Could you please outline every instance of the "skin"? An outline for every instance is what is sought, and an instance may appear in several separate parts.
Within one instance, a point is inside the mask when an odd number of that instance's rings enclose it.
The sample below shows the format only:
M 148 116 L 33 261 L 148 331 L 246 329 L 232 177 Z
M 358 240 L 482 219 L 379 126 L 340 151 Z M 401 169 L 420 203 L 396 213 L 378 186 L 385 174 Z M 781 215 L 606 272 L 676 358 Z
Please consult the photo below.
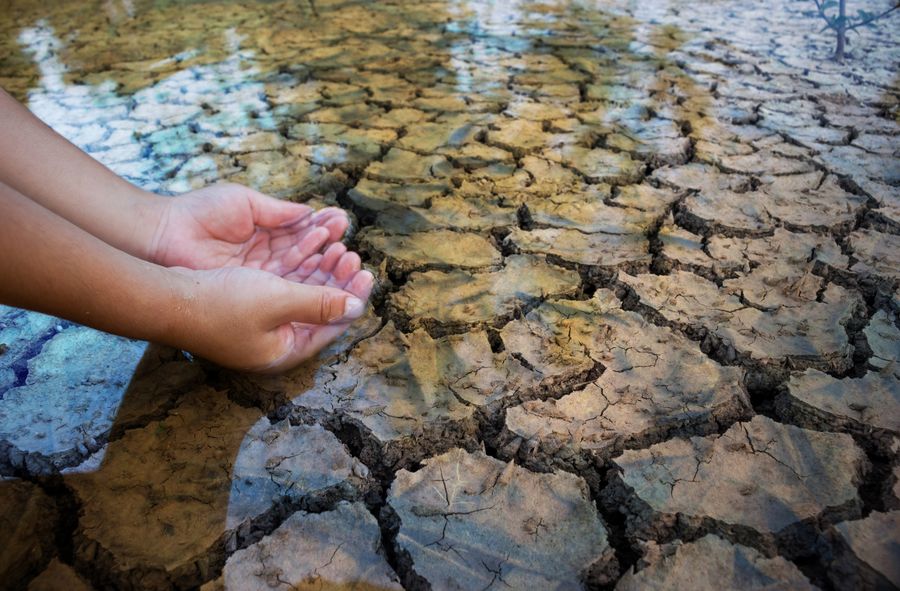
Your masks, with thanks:
M 50 129 L 0 89 L 0 221 L 0 299 L 2 303 L 55 315 L 112 333 L 179 347 L 228 367 L 248 371 L 281 372 L 313 356 L 362 315 L 373 285 L 373 275 L 361 269 L 360 258 L 338 242 L 349 225 L 345 211 L 331 207 L 316 212 L 307 206 L 277 200 L 237 184 L 216 185 L 173 198 L 154 195 L 129 184 Z

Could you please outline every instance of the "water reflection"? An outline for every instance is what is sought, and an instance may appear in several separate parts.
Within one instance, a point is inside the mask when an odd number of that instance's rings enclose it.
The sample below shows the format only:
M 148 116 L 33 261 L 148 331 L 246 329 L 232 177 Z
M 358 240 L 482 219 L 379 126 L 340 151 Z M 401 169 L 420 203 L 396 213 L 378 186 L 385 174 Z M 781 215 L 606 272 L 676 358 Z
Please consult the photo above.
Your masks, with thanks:
M 660 157 L 686 113 L 678 100 L 705 93 L 686 76 L 673 81 L 672 47 L 635 32 L 633 21 L 599 16 L 593 6 L 518 1 L 397 7 L 390 4 L 350 3 L 311 22 L 250 18 L 256 5 L 216 22 L 222 57 L 198 43 L 173 52 L 135 51 L 103 62 L 84 81 L 74 81 L 61 58 L 73 36 L 59 37 L 48 20 L 22 30 L 18 40 L 40 69 L 40 83 L 27 94 L 33 112 L 121 175 L 149 190 L 178 193 L 216 180 L 233 179 L 282 196 L 303 196 L 312 187 L 331 186 L 379 213 L 376 223 L 390 232 L 469 231 L 490 238 L 494 229 L 516 226 L 524 204 L 539 223 L 597 237 L 628 235 L 643 248 L 638 263 L 646 265 L 648 216 L 643 210 L 607 204 L 616 198 L 609 186 L 639 180 L 642 163 Z M 316 395 L 316 366 L 346 351 L 340 347 L 288 376 L 266 379 L 215 372 L 211 377 L 177 356 L 148 353 L 154 367 L 135 377 L 110 431 L 111 445 L 65 479 L 83 503 L 75 552 L 80 568 L 123 585 L 191 586 L 210 579 L 221 567 L 226 553 L 249 543 L 296 508 L 323 508 L 338 498 L 357 502 L 371 483 L 366 469 L 321 428 L 292 426 L 263 416 L 294 398 Z M 428 409 L 422 428 L 436 445 L 448 445 L 440 429 L 456 419 L 430 401 L 438 384 L 433 359 L 414 357 L 407 342 L 383 361 L 398 369 L 397 381 L 416 375 L 436 377 L 431 382 L 390 389 L 395 406 Z M 287 559 L 295 566 L 308 553 L 312 560 L 322 548 L 341 549 L 344 515 L 332 515 L 317 550 L 299 549 Z M 107 19 L 122 29 L 145 17 L 158 26 L 162 12 L 136 16 L 132 3 L 105 1 Z M 269 560 L 278 550 L 255 545 L 250 561 L 265 563 L 253 576 L 279 583 L 288 569 Z M 223 584 L 237 589 L 250 575 L 226 566 Z M 373 549 L 381 537 L 368 522 L 364 539 L 380 569 L 387 570 Z M 434 307 L 447 307 L 457 295 L 437 285 Z M 498 371 L 486 336 L 480 340 L 489 373 Z M 359 395 L 352 383 L 372 365 L 344 377 L 347 396 Z M 403 461 L 415 461 L 428 450 L 412 441 Z M 656 212 L 671 204 L 660 196 L 640 203 Z M 490 293 L 471 296 L 491 318 Z M 514 294 L 518 278 L 506 273 L 503 289 Z M 329 511 L 369 515 L 357 505 Z M 220 3 L 188 8 L 217 13 Z M 376 333 L 382 319 L 375 321 L 360 338 Z M 496 379 L 498 398 L 510 380 Z M 330 419 L 335 406 L 314 409 Z M 521 248 L 556 248 L 558 241 Z M 314 520 L 298 514 L 300 530 Z M 385 353 L 369 340 L 373 358 Z M 435 258 L 454 243 L 435 247 Z M 526 374 L 508 355 L 505 363 Z M 234 23 L 245 17 L 256 27 Z M 572 292 L 580 285 L 573 271 Z
M 181 69 L 129 97 L 117 94 L 115 81 L 108 80 L 96 85 L 68 84 L 63 79 L 66 69 L 59 59 L 63 44 L 45 21 L 23 31 L 19 38 L 40 69 L 39 86 L 28 93 L 28 107 L 42 120 L 117 173 L 146 190 L 178 193 L 218 181 L 236 172 L 226 153 L 245 153 L 244 145 L 255 131 L 275 131 L 276 123 L 265 97 L 265 86 L 253 79 L 260 72 L 253 60 L 255 52 L 241 49 L 242 36 L 233 28 L 226 29 L 223 35 L 228 56 L 220 62 Z M 151 71 L 190 60 L 199 50 L 193 49 L 144 66 Z

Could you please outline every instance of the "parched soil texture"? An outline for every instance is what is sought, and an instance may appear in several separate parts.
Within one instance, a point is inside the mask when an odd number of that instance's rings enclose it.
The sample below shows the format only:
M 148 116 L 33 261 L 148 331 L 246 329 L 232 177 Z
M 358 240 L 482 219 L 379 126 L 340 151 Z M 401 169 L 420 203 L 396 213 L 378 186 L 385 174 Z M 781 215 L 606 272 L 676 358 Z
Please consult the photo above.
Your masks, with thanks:
M 23 310 L 0 310 L 0 588 L 39 590 L 136 589 L 520 590 L 531 589 L 891 589 L 900 586 L 900 103 L 898 15 L 853 35 L 843 64 L 831 60 L 834 42 L 809 1 L 388 1 L 341 0 L 160 2 L 121 0 L 79 2 L 8 0 L 0 16 L 0 83 L 45 122 L 116 172 L 145 189 L 173 194 L 221 181 L 240 182 L 282 199 L 347 208 L 353 221 L 345 240 L 377 278 L 369 313 L 318 358 L 280 377 L 232 373 L 178 351 L 127 340 Z M 850 11 L 882 12 L 885 0 L 850 0 Z

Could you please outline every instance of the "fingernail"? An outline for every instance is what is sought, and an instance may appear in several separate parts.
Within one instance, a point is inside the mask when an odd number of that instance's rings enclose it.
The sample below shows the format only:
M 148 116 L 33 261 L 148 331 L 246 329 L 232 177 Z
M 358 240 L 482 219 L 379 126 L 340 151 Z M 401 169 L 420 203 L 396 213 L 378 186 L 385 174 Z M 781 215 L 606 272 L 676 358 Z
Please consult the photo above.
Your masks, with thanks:
M 361 317 L 365 311 L 365 302 L 355 297 L 349 297 L 345 299 L 343 319 L 355 319 Z

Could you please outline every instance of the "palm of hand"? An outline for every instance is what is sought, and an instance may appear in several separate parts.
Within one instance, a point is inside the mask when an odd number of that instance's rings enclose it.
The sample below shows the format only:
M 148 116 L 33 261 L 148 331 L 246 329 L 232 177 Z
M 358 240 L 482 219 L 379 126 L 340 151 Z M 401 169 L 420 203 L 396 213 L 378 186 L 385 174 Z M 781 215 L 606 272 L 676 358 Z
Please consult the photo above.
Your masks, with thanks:
M 349 224 L 345 213 L 337 208 L 328 208 L 315 212 L 309 206 L 276 200 L 239 185 L 228 184 L 212 186 L 177 197 L 168 202 L 153 244 L 153 260 L 165 266 L 182 266 L 194 269 L 212 269 L 228 267 L 245 267 L 263 270 L 284 277 L 292 273 L 309 257 L 321 251 L 324 246 L 340 239 Z
M 375 281 L 371 273 L 361 270 L 361 259 L 339 242 L 349 224 L 346 213 L 338 208 L 328 208 L 315 212 L 308 206 L 276 200 L 239 185 L 218 185 L 192 192 L 173 199 L 168 203 L 152 246 L 152 259 L 159 264 L 199 270 L 221 269 L 225 277 L 245 285 L 249 277 L 255 284 L 254 292 L 262 299 L 268 297 L 267 286 L 273 277 L 253 279 L 251 274 L 229 272 L 228 268 L 244 268 L 265 271 L 282 279 L 308 285 L 338 288 L 364 301 L 368 299 Z M 350 323 L 316 324 L 288 322 L 276 328 L 279 344 L 277 356 L 256 370 L 280 371 L 312 357 L 347 329 Z
M 314 254 L 309 257 L 294 271 L 288 274 L 283 278 L 308 285 L 318 285 L 342 289 L 364 301 L 368 299 L 373 288 L 374 279 L 371 273 L 360 270 L 361 263 L 358 254 L 348 251 L 344 245 L 338 242 L 331 245 L 321 254 Z M 324 325 L 293 322 L 279 328 L 288 335 L 287 341 L 290 345 L 286 350 L 283 357 L 270 366 L 266 371 L 279 371 L 292 366 L 313 356 L 346 330 L 350 323 L 339 323 Z

